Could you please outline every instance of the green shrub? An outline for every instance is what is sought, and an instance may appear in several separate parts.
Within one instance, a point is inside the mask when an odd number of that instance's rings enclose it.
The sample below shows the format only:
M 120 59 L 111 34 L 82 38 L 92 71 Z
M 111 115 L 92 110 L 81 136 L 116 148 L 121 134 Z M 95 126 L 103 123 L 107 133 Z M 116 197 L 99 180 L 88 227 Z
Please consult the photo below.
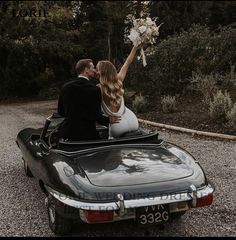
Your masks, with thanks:
M 227 112 L 226 119 L 228 120 L 228 124 L 231 128 L 232 127 L 233 130 L 236 130 L 236 102 L 231 109 L 231 110 Z
M 224 121 L 226 118 L 226 116 L 229 111 L 232 107 L 233 104 L 230 95 L 225 91 L 224 95 L 221 90 L 218 90 L 216 94 L 214 96 L 212 101 L 210 102 L 209 107 L 209 114 L 212 119 L 220 119 Z
M 173 97 L 168 95 L 161 98 L 161 104 L 163 112 L 166 113 L 174 112 L 177 108 L 176 107 L 176 99 L 174 95 Z
M 132 102 L 132 108 L 135 110 L 133 111 L 139 112 L 143 112 L 145 109 L 147 105 L 147 103 L 148 103 L 146 98 L 140 93 L 140 94 L 135 96 L 134 100 Z
M 212 74 L 208 75 L 204 75 L 201 73 L 193 72 L 192 77 L 190 80 L 191 84 L 188 89 L 190 89 L 201 92 L 203 97 L 202 101 L 207 107 L 210 103 L 210 102 L 217 90 L 217 86 L 216 86 L 218 78 L 218 75 L 214 75 Z

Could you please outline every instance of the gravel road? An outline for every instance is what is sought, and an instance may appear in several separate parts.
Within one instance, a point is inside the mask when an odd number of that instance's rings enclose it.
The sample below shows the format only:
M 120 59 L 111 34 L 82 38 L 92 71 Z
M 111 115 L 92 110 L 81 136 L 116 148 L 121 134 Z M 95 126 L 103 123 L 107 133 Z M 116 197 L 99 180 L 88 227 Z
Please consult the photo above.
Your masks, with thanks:
M 190 210 L 179 221 L 172 221 L 166 224 L 164 228 L 156 227 L 150 227 L 146 229 L 140 228 L 131 222 L 118 222 L 111 224 L 89 225 L 80 230 L 74 229 L 73 236 L 86 236 L 90 237 L 95 236 L 150 236 L 154 237 L 163 236 L 185 237 L 198 236 L 208 236 L 217 237 L 236 236 L 236 142 L 199 138 L 190 135 L 161 130 L 159 131 L 161 139 L 177 144 L 192 153 L 200 162 L 208 177 L 215 185 L 215 197 L 214 202 L 211 206 Z M 34 179 L 28 178 L 24 175 L 23 164 L 20 151 L 17 147 L 15 141 L 17 133 L 22 129 L 28 127 L 41 127 L 44 123 L 45 117 L 49 116 L 56 109 L 56 101 L 41 101 L 39 102 L 6 104 L 0 106 L 0 184 L 1 188 L 0 195 L 0 237 L 21 236 L 32 236 L 45 237 L 56 236 L 49 230 L 46 208 L 44 205 L 44 195 Z

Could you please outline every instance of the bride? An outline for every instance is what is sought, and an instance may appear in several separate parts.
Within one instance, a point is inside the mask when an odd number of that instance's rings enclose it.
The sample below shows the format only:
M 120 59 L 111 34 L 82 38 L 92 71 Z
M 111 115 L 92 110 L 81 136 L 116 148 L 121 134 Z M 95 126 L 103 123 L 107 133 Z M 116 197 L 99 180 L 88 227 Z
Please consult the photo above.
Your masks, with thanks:
M 117 123 L 113 123 L 109 125 L 109 139 L 120 137 L 123 133 L 134 131 L 139 128 L 138 120 L 136 116 L 130 109 L 125 106 L 124 99 L 123 94 L 124 96 L 123 82 L 126 76 L 129 66 L 132 62 L 136 54 L 136 52 L 139 47 L 134 46 L 118 74 L 114 65 L 109 61 L 104 61 L 106 60 L 99 61 L 96 67 L 99 75 L 99 79 L 100 83 L 97 86 L 101 88 L 102 102 L 101 107 L 104 114 L 109 117 L 120 117 L 120 121 Z

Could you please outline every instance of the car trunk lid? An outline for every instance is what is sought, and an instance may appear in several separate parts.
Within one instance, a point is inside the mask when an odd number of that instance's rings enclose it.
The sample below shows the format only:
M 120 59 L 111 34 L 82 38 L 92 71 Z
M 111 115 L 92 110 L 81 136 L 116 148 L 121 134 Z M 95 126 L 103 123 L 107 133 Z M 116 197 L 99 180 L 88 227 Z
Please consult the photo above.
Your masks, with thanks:
M 187 161 L 183 158 L 179 158 L 175 151 L 171 151 L 163 146 L 139 146 L 129 146 L 112 146 L 108 148 L 100 149 L 83 155 L 78 157 L 77 160 L 87 176 L 89 180 L 94 186 L 109 187 L 144 184 L 153 183 L 159 183 L 167 181 L 173 181 L 179 179 L 186 178 L 193 175 L 193 170 L 191 167 L 191 161 Z

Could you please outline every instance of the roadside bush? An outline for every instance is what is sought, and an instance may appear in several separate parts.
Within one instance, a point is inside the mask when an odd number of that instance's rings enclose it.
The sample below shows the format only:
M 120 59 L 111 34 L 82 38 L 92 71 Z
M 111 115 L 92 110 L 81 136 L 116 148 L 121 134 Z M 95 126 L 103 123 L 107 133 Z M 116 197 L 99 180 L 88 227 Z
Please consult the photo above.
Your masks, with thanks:
M 140 93 L 140 94 L 135 96 L 134 100 L 132 102 L 132 107 L 137 113 L 142 112 L 144 111 L 147 105 L 147 103 L 148 103 L 146 98 Z
M 168 95 L 161 98 L 161 104 L 163 112 L 166 113 L 174 112 L 177 108 L 176 107 L 176 99 L 174 95 L 173 97 Z
M 217 90 L 217 84 L 218 76 L 216 75 L 211 74 L 209 75 L 204 75 L 201 73 L 193 72 L 192 76 L 190 80 L 191 83 L 188 89 L 189 89 L 201 92 L 203 97 L 202 101 L 207 107 L 210 103 L 210 102 Z
M 233 130 L 236 130 L 236 103 L 234 103 L 234 104 L 230 111 L 227 112 L 226 119 L 228 120 L 228 124 L 231 128 L 232 127 Z
M 221 119 L 222 121 L 226 120 L 226 116 L 232 107 L 233 103 L 230 96 L 227 92 L 226 90 L 224 94 L 223 94 L 221 90 L 218 90 L 216 94 L 214 96 L 212 101 L 210 102 L 209 107 L 209 113 L 211 118 L 214 119 Z

